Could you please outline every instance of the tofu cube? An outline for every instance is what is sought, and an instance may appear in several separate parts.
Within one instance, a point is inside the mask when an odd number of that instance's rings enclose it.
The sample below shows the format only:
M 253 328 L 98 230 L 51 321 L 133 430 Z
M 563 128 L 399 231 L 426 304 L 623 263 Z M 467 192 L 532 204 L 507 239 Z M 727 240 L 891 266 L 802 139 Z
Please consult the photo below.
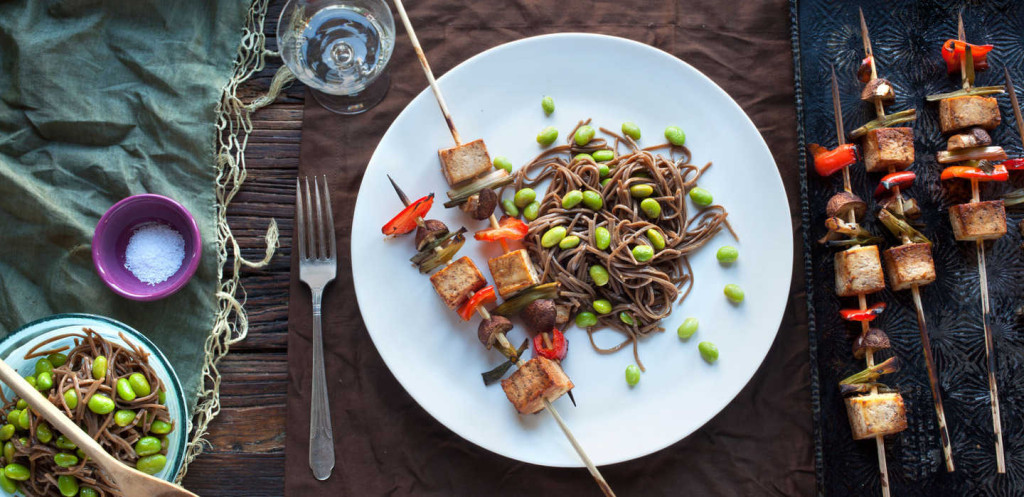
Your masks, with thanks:
M 524 289 L 539 283 L 539 278 L 526 249 L 520 249 L 489 260 L 488 265 L 498 293 L 504 299 Z
M 885 283 L 877 245 L 868 245 L 849 249 L 836 253 L 834 257 L 836 290 L 837 294 L 841 297 L 848 297 L 860 294 L 868 294 L 880 291 L 885 288 Z
M 956 240 L 961 241 L 988 240 L 1002 237 L 1007 232 L 1005 207 L 1002 200 L 995 200 L 954 205 L 949 208 L 950 220 Z
M 438 151 L 443 173 L 449 185 L 453 186 L 474 178 L 490 170 L 492 165 L 484 140 L 479 139 L 451 148 Z
M 890 166 L 898 170 L 906 169 L 913 163 L 915 158 L 913 129 L 908 127 L 900 127 L 896 128 L 882 128 L 868 131 L 864 138 L 864 161 L 867 172 L 888 172 Z
M 937 278 L 930 243 L 910 243 L 888 249 L 884 253 L 884 257 L 886 269 L 892 289 L 898 291 L 908 289 L 915 285 L 922 286 L 932 283 Z
M 844 399 L 854 439 L 859 440 L 870 439 L 879 435 L 883 436 L 898 433 L 907 428 L 907 423 L 905 406 L 901 395 L 896 392 L 891 392 L 848 397 Z
M 557 362 L 542 357 L 536 357 L 528 361 L 508 378 L 501 381 L 502 387 L 507 397 L 520 414 L 531 414 L 540 411 L 543 407 L 543 400 L 554 401 L 574 386 Z
M 1000 112 L 997 100 L 993 97 L 973 96 L 962 96 L 940 100 L 939 108 L 940 126 L 943 133 L 949 133 L 974 126 L 978 126 L 991 131 L 1000 124 Z
M 473 293 L 487 285 L 485 279 L 472 260 L 468 257 L 464 256 L 443 268 L 434 274 L 430 278 L 435 290 L 449 308 L 454 310 L 461 306 Z

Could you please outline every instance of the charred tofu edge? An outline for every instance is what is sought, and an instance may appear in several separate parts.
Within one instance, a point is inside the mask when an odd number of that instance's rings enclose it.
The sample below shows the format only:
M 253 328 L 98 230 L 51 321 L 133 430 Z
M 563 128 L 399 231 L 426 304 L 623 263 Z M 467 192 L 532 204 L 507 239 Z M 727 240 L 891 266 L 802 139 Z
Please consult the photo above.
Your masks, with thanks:
M 943 133 L 950 133 L 976 126 L 989 130 L 993 129 L 999 125 L 1001 120 L 998 102 L 994 97 L 968 95 L 940 100 L 939 110 L 940 126 Z
M 526 249 L 519 249 L 488 260 L 488 265 L 499 295 L 503 298 L 510 296 L 528 287 L 539 283 L 539 277 Z
M 463 256 L 430 276 L 430 280 L 435 290 L 448 307 L 453 310 L 457 308 L 467 300 L 472 293 L 486 286 L 486 280 L 473 261 L 467 256 Z
M 870 439 L 878 435 L 884 436 L 901 432 L 907 428 L 906 410 L 902 396 L 895 392 L 854 396 L 844 399 L 854 440 Z
M 575 386 L 556 362 L 542 357 L 535 357 L 524 364 L 508 378 L 501 381 L 502 388 L 508 399 L 519 413 L 526 414 L 533 414 L 543 409 L 543 400 L 553 401 Z
M 443 173 L 450 186 L 454 186 L 474 178 L 490 170 L 492 166 L 488 151 L 482 139 L 479 139 L 447 149 L 442 149 L 438 151 Z
M 894 128 L 882 128 L 869 131 L 864 137 L 864 157 L 865 167 L 868 172 L 878 172 L 887 171 L 890 166 L 899 170 L 906 169 L 914 162 L 915 156 L 913 133 L 913 129 L 908 127 L 896 127 Z
M 877 246 L 867 245 L 837 252 L 834 257 L 834 267 L 836 283 L 836 291 L 839 296 L 844 297 L 878 292 L 885 288 L 885 283 L 879 254 Z
M 1003 236 L 1007 231 L 1005 207 L 1002 200 L 991 200 L 993 201 L 972 202 L 950 206 L 949 215 L 955 238 L 959 241 L 967 241 L 997 239 Z
M 907 289 L 915 285 L 922 286 L 935 282 L 936 276 L 935 267 L 930 243 L 910 243 L 887 249 L 884 253 L 885 267 L 893 290 L 898 291 Z

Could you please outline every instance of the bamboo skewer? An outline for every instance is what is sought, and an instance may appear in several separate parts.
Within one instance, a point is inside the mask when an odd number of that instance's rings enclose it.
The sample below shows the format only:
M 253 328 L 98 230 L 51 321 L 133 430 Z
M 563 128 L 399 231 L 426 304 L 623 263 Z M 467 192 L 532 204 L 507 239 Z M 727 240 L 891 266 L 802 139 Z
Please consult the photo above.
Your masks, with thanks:
M 919 286 L 915 283 L 911 288 L 919 329 L 920 338 L 928 376 L 932 399 L 939 429 L 940 441 L 942 448 L 947 472 L 954 472 L 955 468 L 948 428 L 945 416 L 938 375 L 931 348 Z M 870 37 L 863 11 L 859 7 L 860 25 L 865 54 L 870 58 L 871 79 L 877 78 L 877 68 L 873 53 Z M 893 191 L 897 201 L 896 206 L 899 216 L 905 215 L 901 190 L 899 186 L 894 186 Z M 885 115 L 885 110 L 881 99 L 875 99 L 874 104 L 877 117 L 882 119 Z M 905 233 L 902 237 L 902 244 L 911 243 L 909 238 Z M 895 173 L 895 167 L 890 165 L 888 169 L 889 173 Z
M 456 146 L 462 145 L 462 141 L 452 119 L 446 103 L 434 76 L 405 9 L 402 0 L 395 0 L 395 5 L 428 81 L 430 87 L 437 101 Z M 545 410 L 552 416 L 606 497 L 616 497 L 613 491 L 573 434 L 554 406 L 545 398 L 543 402 Z M 515 349 L 503 333 L 498 333 L 497 338 L 502 347 Z M 491 228 L 499 228 L 499 223 L 497 217 L 492 213 L 489 218 Z M 490 313 L 482 306 L 478 306 L 477 310 L 484 319 L 490 319 Z M 509 250 L 506 240 L 499 240 L 504 251 L 508 254 Z M 516 362 L 517 367 L 522 367 L 523 361 L 517 357 Z M 403 203 L 408 199 L 403 198 Z

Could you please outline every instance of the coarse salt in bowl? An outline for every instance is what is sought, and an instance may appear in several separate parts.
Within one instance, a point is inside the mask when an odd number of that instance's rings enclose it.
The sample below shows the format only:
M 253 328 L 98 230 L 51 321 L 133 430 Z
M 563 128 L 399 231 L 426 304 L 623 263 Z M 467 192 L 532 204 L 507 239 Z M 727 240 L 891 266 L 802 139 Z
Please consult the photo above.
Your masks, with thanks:
M 92 243 L 92 256 L 96 270 L 107 286 L 120 295 L 133 300 L 146 301 L 158 300 L 176 292 L 188 282 L 198 267 L 202 249 L 201 237 L 197 223 L 189 211 L 175 200 L 157 194 L 141 194 L 128 197 L 116 203 L 100 219 L 95 230 Z M 154 226 L 172 228 L 181 238 L 184 253 L 180 265 L 170 276 L 156 283 L 147 283 L 126 267 L 127 257 L 126 253 L 132 236 L 141 229 L 149 228 L 154 239 L 140 247 L 141 261 L 153 270 L 134 268 L 143 278 L 152 281 L 164 278 L 159 273 L 167 269 L 166 261 L 154 260 L 152 251 L 175 253 L 175 237 L 168 236 L 166 228 L 152 229 Z

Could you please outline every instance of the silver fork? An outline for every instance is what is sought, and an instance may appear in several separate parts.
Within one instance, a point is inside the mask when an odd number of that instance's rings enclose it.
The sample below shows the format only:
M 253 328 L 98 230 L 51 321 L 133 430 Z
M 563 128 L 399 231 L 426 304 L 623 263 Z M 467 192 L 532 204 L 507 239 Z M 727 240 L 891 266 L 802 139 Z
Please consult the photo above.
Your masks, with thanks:
M 324 175 L 322 193 L 320 178 L 314 178 L 314 194 L 311 199 L 308 177 L 304 178 L 305 187 L 303 192 L 302 183 L 297 177 L 295 231 L 294 240 L 299 250 L 299 265 L 300 279 L 311 289 L 313 313 L 313 352 L 309 463 L 315 477 L 320 481 L 329 478 L 335 464 L 334 445 L 324 368 L 321 314 L 322 297 L 325 286 L 336 278 L 337 258 L 335 235 L 329 191 Z

